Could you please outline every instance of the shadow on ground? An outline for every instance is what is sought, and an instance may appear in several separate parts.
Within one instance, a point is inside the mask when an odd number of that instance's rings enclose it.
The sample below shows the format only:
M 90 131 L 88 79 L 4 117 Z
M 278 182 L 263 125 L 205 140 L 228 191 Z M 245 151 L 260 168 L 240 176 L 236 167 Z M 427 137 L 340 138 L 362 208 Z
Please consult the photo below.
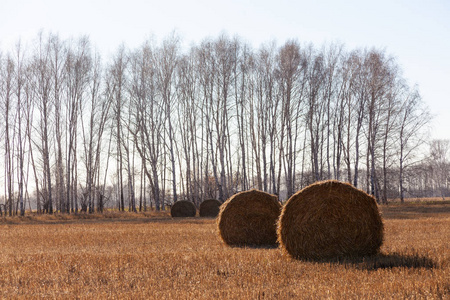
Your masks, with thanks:
M 446 217 L 450 216 L 450 204 L 446 202 L 442 202 L 440 203 L 426 204 L 408 203 L 402 204 L 384 205 L 380 207 L 382 214 L 383 218 L 388 219 L 413 219 L 435 217 Z
M 260 249 L 278 249 L 279 247 L 279 245 L 278 244 L 270 245 L 256 245 L 248 244 L 245 244 L 241 245 L 228 245 L 232 248 L 239 248 Z
M 364 257 L 346 258 L 333 259 L 324 261 L 322 260 L 321 262 L 335 263 L 338 264 L 343 265 L 349 268 L 354 268 L 364 270 L 373 271 L 381 269 L 403 268 L 414 269 L 431 269 L 439 267 L 433 260 L 425 256 L 417 254 L 409 255 L 395 253 L 389 254 L 385 254 L 381 253 L 376 255 Z
M 91 224 L 112 223 L 135 224 L 157 223 L 178 224 L 202 224 L 215 222 L 215 219 L 211 218 L 194 217 L 178 218 L 173 218 L 167 215 L 145 217 L 141 215 L 128 215 L 120 216 L 120 214 L 114 216 L 102 215 L 93 216 L 88 214 L 78 214 L 74 215 L 61 215 L 47 216 L 43 219 L 39 219 L 39 217 L 32 217 L 28 216 L 22 217 L 14 217 L 0 218 L 0 225 L 31 225 L 42 224 L 53 225 L 76 224 Z

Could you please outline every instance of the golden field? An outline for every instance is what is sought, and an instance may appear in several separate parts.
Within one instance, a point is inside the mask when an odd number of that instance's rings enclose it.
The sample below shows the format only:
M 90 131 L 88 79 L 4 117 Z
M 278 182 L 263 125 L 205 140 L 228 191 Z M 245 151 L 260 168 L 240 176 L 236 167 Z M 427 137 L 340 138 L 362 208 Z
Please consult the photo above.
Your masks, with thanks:
M 450 299 L 450 203 L 396 205 L 382 206 L 385 228 L 385 241 L 379 255 L 367 258 L 330 261 L 305 261 L 295 260 L 285 255 L 278 249 L 250 248 L 230 248 L 223 244 L 218 235 L 215 220 L 198 218 L 173 219 L 166 213 L 133 214 L 129 213 L 110 213 L 102 215 L 65 215 L 20 217 L 0 219 L 0 298 L 107 299 L 313 299 L 321 298 L 346 299 Z

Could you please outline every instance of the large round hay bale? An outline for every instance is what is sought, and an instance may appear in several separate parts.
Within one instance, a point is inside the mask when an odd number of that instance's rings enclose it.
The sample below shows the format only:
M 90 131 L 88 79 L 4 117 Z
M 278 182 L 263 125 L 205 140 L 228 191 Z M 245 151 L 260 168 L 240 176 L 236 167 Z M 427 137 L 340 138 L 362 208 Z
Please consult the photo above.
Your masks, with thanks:
M 333 180 L 329 180 L 313 184 L 294 194 L 283 207 L 277 226 L 278 240 L 282 248 L 293 257 L 303 259 L 328 259 L 336 257 L 372 255 L 378 253 L 383 241 L 383 223 L 375 199 L 363 191 L 357 189 L 349 184 Z
M 277 244 L 276 223 L 281 210 L 281 206 L 276 196 L 257 190 L 250 190 L 235 194 L 222 204 L 218 218 L 218 227 L 221 238 L 226 244 L 236 246 L 273 246 Z
M 193 202 L 185 200 L 179 200 L 181 201 L 177 201 L 172 205 L 171 210 L 171 216 L 174 217 L 195 217 L 196 213 L 196 208 Z
M 200 217 L 217 217 L 217 214 L 218 216 L 220 210 L 221 202 L 215 199 L 208 199 L 203 201 L 200 205 L 199 209 L 199 213 Z

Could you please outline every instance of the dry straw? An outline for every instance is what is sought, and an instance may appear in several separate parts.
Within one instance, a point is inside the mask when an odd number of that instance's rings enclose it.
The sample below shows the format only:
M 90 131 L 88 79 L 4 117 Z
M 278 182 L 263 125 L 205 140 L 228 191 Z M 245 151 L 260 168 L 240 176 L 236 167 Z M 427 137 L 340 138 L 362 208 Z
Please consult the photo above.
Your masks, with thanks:
M 277 244 L 276 227 L 276 222 L 280 214 L 281 206 L 276 196 L 257 190 L 250 190 L 235 194 L 222 204 L 218 218 L 218 227 L 221 238 L 226 244 L 234 246 L 273 246 Z
M 278 240 L 282 248 L 293 257 L 303 259 L 327 259 L 345 256 L 362 256 L 376 254 L 379 250 L 383 241 L 383 223 L 375 199 L 366 193 L 353 187 L 352 185 L 333 180 L 316 183 L 307 187 L 293 195 L 287 202 L 283 208 L 279 219 L 277 228 Z
M 221 202 L 215 199 L 207 199 L 209 200 L 204 200 L 200 205 L 199 209 L 199 213 L 200 217 L 217 217 L 217 214 L 218 216 L 220 210 Z
M 196 208 L 193 202 L 185 200 L 179 200 L 181 201 L 177 201 L 172 205 L 171 210 L 171 216 L 174 217 L 195 217 L 196 213 Z

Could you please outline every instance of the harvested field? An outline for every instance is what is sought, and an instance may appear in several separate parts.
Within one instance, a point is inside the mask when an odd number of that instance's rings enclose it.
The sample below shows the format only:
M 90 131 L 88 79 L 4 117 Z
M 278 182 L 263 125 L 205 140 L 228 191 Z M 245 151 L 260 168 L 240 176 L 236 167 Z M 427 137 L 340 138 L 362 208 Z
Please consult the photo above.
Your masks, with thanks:
M 282 254 L 281 249 L 240 248 L 229 248 L 218 237 L 215 219 L 171 219 L 168 213 L 142 215 L 127 213 L 108 218 L 97 216 L 81 218 L 71 216 L 63 218 L 53 217 L 7 218 L 0 221 L 0 298 L 30 299 L 37 298 L 72 298 L 89 299 L 98 298 L 143 299 L 305 299 L 329 298 L 340 299 L 371 298 L 400 299 L 409 298 L 448 299 L 450 295 L 450 247 L 448 240 L 450 233 L 450 204 L 438 208 L 439 212 L 428 210 L 429 205 L 414 206 L 423 212 L 411 213 L 411 206 L 391 205 L 381 207 L 385 223 L 385 238 L 380 255 L 369 258 L 335 261 L 299 261 Z
M 438 218 L 442 217 L 446 217 L 450 215 L 450 202 L 446 203 L 433 202 L 425 204 L 414 202 L 416 203 L 409 203 L 401 204 L 397 203 L 386 205 L 381 206 L 381 209 L 383 218 L 410 219 L 427 217 Z

